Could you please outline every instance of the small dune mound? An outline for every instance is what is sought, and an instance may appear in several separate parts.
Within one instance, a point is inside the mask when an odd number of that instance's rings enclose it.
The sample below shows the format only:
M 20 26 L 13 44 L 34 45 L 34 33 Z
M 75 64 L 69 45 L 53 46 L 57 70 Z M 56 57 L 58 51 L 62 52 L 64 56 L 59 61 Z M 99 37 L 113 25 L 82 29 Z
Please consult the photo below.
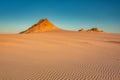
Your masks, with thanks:
M 77 31 L 79 31 L 83 32 L 87 31 L 83 28 Z
M 82 32 L 102 32 L 104 31 L 97 28 L 93 28 L 86 30 L 84 30 L 83 28 L 77 31 Z
M 86 30 L 89 32 L 102 32 L 104 31 L 97 29 L 99 28 L 93 28 Z
M 20 34 L 24 33 L 28 33 L 41 32 L 51 31 L 56 30 L 61 30 L 61 29 L 57 27 L 53 24 L 47 19 L 42 19 L 36 24 L 35 24 L 31 27 L 24 31 L 20 32 Z

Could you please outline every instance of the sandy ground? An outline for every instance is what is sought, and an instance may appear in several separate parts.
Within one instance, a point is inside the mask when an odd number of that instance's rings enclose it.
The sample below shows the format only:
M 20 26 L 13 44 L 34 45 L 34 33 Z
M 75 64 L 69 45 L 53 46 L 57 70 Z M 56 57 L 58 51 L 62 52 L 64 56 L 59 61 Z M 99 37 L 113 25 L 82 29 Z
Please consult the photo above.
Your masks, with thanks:
M 42 33 L 26 34 L 0 34 L 0 80 L 120 80 L 120 34 L 110 34 L 102 33 L 82 32 L 77 32 L 61 31 L 57 31 L 55 32 L 46 32 Z

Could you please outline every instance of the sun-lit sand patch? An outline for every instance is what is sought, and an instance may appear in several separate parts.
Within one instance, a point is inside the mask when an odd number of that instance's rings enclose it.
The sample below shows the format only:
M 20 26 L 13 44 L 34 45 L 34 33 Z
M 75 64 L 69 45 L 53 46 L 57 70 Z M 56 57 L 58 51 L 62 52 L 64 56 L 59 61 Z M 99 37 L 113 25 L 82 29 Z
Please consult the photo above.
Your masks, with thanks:
M 93 33 L 83 32 L 62 31 L 53 31 L 51 32 L 40 33 L 24 34 L 11 34 L 7 35 L 3 34 L 0 35 L 0 80 L 119 80 L 120 78 L 120 43 L 119 45 L 120 39 L 120 34 Z

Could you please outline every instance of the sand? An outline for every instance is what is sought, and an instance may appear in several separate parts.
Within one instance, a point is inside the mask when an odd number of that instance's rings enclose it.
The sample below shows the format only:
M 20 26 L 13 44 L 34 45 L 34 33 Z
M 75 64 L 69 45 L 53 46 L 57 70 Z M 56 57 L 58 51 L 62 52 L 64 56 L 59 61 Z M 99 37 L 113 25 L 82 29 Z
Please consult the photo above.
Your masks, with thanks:
M 0 80 L 120 80 L 120 34 L 115 34 L 84 32 L 64 31 L 55 31 L 51 32 L 36 33 L 28 34 L 0 34 Z

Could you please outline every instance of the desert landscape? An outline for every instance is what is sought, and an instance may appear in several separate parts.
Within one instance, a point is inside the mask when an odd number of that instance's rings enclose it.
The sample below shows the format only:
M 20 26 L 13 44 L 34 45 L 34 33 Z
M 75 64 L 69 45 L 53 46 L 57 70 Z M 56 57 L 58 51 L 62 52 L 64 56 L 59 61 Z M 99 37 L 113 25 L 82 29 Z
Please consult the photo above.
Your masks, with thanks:
M 92 31 L 85 32 L 87 31 L 69 31 L 61 29 L 55 26 L 48 20 L 44 19 L 45 20 L 40 20 L 39 22 L 28 29 L 24 31 L 20 32 L 20 34 L 0 34 L 0 80 L 120 80 L 120 34 L 107 33 L 103 32 L 96 32 L 95 29 L 91 32 Z

